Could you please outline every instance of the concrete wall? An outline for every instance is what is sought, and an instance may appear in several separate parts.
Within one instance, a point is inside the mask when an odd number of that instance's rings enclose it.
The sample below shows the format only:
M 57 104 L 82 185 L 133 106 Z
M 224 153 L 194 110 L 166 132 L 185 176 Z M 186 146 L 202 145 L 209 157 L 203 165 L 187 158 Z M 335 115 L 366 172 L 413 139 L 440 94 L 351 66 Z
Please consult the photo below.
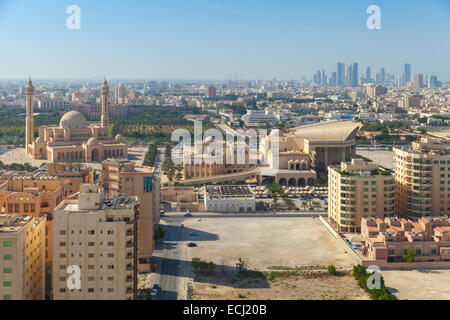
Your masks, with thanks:
M 354 263 L 358 264 L 362 264 L 362 260 L 361 258 L 351 247 L 334 229 L 326 220 L 323 216 L 318 217 L 322 223 L 336 240 L 337 242 L 346 253 L 351 257 Z

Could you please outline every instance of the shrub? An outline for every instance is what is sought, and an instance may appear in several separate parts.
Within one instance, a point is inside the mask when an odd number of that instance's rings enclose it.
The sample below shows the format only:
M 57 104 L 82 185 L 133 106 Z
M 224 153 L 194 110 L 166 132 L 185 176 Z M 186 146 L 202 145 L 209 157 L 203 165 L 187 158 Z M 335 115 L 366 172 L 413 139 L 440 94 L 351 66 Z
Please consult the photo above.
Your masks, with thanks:
M 384 283 L 384 280 L 380 274 L 380 278 L 381 276 L 380 283 L 381 281 L 380 289 L 368 289 L 367 285 L 367 281 L 373 273 L 367 273 L 366 268 L 360 265 L 358 265 L 353 267 L 352 275 L 358 280 L 358 284 L 361 288 L 365 289 L 366 292 L 370 294 L 372 300 L 397 300 L 396 296 L 389 292 Z
M 410 262 L 408 263 L 414 262 L 416 252 L 414 248 L 407 248 L 405 254 L 404 256 L 403 254 L 403 260 L 406 262 Z
M 338 274 L 337 273 L 336 269 L 334 265 L 329 265 L 328 268 L 328 272 L 329 274 L 334 276 L 334 275 Z

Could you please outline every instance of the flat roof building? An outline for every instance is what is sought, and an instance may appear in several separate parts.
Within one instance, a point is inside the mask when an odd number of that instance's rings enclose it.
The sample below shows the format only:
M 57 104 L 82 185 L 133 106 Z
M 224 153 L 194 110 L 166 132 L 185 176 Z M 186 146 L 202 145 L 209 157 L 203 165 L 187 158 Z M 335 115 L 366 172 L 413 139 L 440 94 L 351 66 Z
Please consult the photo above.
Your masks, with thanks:
M 0 214 L 0 300 L 45 300 L 45 217 L 38 217 Z
M 205 186 L 204 191 L 204 197 L 205 209 L 210 212 L 231 213 L 244 213 L 255 212 L 256 205 L 255 196 L 249 187 L 245 185 L 241 186 Z
M 352 162 L 344 162 L 337 166 L 330 166 L 328 174 L 328 190 L 329 194 L 328 205 L 328 211 L 329 217 L 336 227 L 338 231 L 353 232 L 359 232 L 361 224 L 361 220 L 364 216 L 368 216 L 381 218 L 394 214 L 394 179 L 391 173 L 383 169 L 377 164 L 359 159 L 352 159 Z
M 413 220 L 401 218 L 391 217 L 383 219 L 367 218 L 363 218 L 361 224 L 361 234 L 365 242 L 362 251 L 363 256 L 375 261 L 387 262 L 386 267 L 389 263 L 404 262 L 404 256 L 411 247 L 415 251 L 414 259 L 414 263 L 423 263 L 421 267 L 425 267 L 427 262 L 439 262 L 441 267 L 446 267 L 450 266 L 450 219 L 447 215 L 438 218 L 424 217 L 417 220 Z
M 154 225 L 159 223 L 160 205 L 160 180 L 155 176 L 154 167 L 138 166 L 130 161 L 125 161 L 109 159 L 102 163 L 102 180 L 105 191 L 111 195 L 115 195 L 126 194 L 130 196 L 137 196 L 140 200 L 140 213 L 138 227 L 139 270 L 149 272 L 150 270 L 150 259 L 152 255 L 154 246 Z
M 435 139 L 423 138 L 421 141 L 413 142 L 410 146 L 394 148 L 394 170 L 395 174 L 396 214 L 406 217 L 411 216 L 417 217 L 428 216 L 438 216 L 450 213 L 450 144 L 446 141 L 439 141 Z
M 53 229 L 54 234 L 53 243 L 52 283 L 54 300 L 129 300 L 136 299 L 137 291 L 137 230 L 139 213 L 139 197 L 116 196 L 112 199 L 106 199 L 102 189 L 94 184 L 81 184 L 78 200 L 65 200 L 55 209 Z M 68 273 L 69 267 L 81 270 L 80 287 L 74 287 Z

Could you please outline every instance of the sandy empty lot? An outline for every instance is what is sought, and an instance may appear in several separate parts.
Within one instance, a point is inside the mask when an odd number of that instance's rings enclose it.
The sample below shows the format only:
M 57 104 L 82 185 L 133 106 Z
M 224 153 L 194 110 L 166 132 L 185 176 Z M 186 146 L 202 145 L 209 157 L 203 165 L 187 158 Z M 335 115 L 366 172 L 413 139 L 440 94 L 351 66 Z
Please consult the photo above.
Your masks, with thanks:
M 299 276 L 292 276 L 281 279 L 276 279 L 272 281 L 253 279 L 247 279 L 235 282 L 231 284 L 224 281 L 217 281 L 217 277 L 210 282 L 208 278 L 200 279 L 192 285 L 193 293 L 192 300 L 239 300 L 243 299 L 258 300 L 369 300 L 370 298 L 366 292 L 358 286 L 355 280 L 351 275 L 337 276 L 333 276 L 326 274 L 320 277 L 314 278 Z
M 214 275 L 206 276 L 198 273 L 189 286 L 193 289 L 192 299 L 205 300 L 228 299 L 274 300 L 325 299 L 337 300 L 370 299 L 366 292 L 358 287 L 355 279 L 348 273 L 337 276 L 330 276 L 326 270 L 326 266 L 333 264 L 340 269 L 350 270 L 353 262 L 336 243 L 318 219 L 309 218 L 228 218 L 188 219 L 183 222 L 185 226 L 185 234 L 189 236 L 189 241 L 195 242 L 199 247 L 187 248 L 187 260 L 197 257 L 203 260 L 212 261 L 217 265 Z M 235 267 L 240 257 L 249 263 L 248 269 L 265 271 L 263 276 L 241 277 Z M 273 278 L 269 277 L 274 269 L 281 269 L 284 267 L 310 271 L 287 271 L 287 276 L 283 271 Z M 229 266 L 228 273 L 224 271 L 223 265 Z M 193 232 L 200 236 L 191 236 Z
M 351 260 L 345 253 L 333 240 L 329 233 L 317 218 L 210 218 L 206 219 L 188 219 L 183 222 L 189 234 L 193 232 L 199 233 L 200 237 L 191 237 L 190 241 L 194 242 L 199 246 L 187 249 L 187 257 L 188 261 L 196 257 L 219 264 L 223 263 L 230 266 L 234 266 L 240 257 L 248 261 L 250 269 L 266 270 L 272 266 L 294 267 L 299 266 L 314 266 L 318 265 L 325 266 L 332 264 L 341 268 L 351 268 L 352 264 Z
M 419 300 L 450 300 L 450 270 L 446 269 L 446 270 L 389 270 L 381 271 L 382 275 L 385 281 L 385 285 L 400 299 Z

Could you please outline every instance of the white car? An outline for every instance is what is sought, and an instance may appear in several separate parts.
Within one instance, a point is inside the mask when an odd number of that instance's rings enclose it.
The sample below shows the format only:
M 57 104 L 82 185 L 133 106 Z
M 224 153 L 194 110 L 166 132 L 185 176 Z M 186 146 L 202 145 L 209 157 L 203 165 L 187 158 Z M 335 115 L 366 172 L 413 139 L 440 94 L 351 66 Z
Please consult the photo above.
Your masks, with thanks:
M 158 294 L 158 289 L 154 288 L 153 290 L 152 288 L 151 295 L 152 297 L 156 297 Z

